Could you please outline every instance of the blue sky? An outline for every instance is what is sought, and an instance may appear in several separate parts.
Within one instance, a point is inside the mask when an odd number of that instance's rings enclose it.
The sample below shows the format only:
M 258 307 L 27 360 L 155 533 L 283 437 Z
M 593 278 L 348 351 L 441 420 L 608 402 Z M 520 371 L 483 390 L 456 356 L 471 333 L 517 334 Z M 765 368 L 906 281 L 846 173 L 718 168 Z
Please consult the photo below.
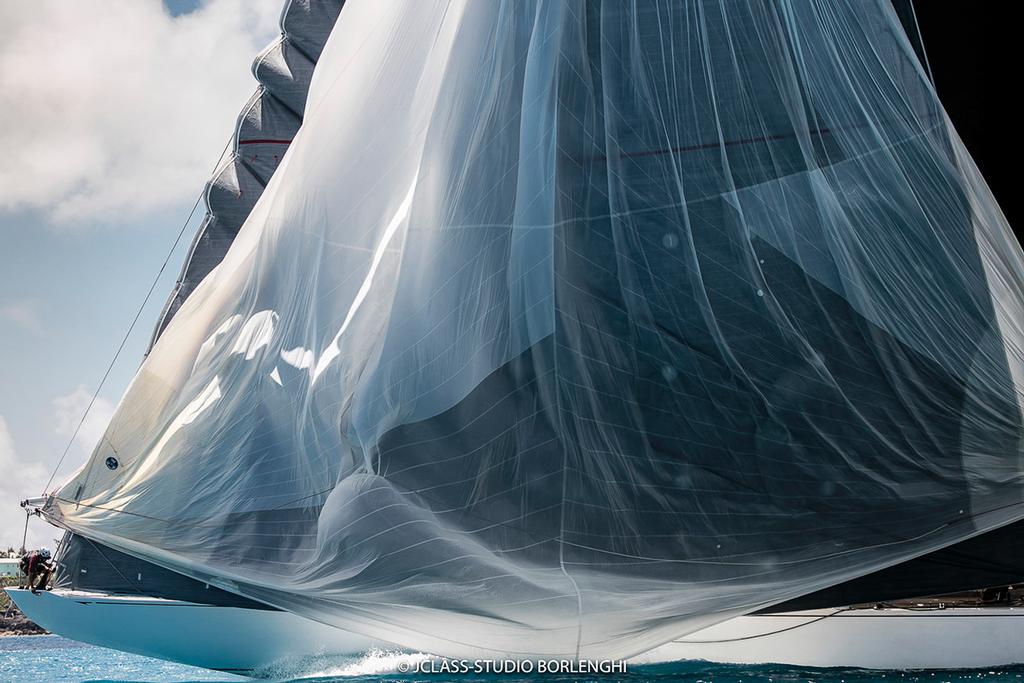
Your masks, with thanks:
M 198 0 L 164 0 L 163 4 L 172 16 L 176 16 L 189 13 L 194 11 L 200 7 L 202 3 Z
M 0 410 L 0 546 L 20 545 L 23 520 L 17 500 L 40 492 L 173 242 L 231 132 L 236 115 L 256 86 L 248 67 L 254 57 L 276 34 L 282 0 L 164 0 L 40 0 L 0 6 L 0 144 L 6 151 L 0 173 Z M 198 211 L 59 473 L 58 482 L 84 461 L 139 364 L 158 312 L 178 273 L 184 253 L 202 214 Z M 56 534 L 49 526 L 35 520 L 30 528 L 29 544 L 48 543 Z

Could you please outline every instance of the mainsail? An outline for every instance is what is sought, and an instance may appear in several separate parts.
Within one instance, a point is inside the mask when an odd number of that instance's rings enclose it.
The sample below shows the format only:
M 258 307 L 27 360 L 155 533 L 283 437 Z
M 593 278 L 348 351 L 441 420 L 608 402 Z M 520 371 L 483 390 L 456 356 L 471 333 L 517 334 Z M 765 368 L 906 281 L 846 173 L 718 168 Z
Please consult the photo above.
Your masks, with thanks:
M 259 86 L 239 115 L 227 156 L 220 163 L 204 192 L 206 215 L 194 238 L 180 276 L 161 313 L 153 333 L 151 347 L 188 296 L 222 259 L 278 166 L 301 123 L 313 70 L 345 0 L 287 0 L 281 16 L 281 35 L 256 58 L 252 69 Z
M 1024 518 L 1021 458 L 1023 254 L 944 112 L 890 2 L 486 2 L 348 3 L 316 65 L 300 131 L 218 266 L 180 300 L 89 462 L 52 497 L 46 514 L 79 535 L 242 596 L 401 645 L 446 655 L 633 655 L 711 623 L 882 570 Z

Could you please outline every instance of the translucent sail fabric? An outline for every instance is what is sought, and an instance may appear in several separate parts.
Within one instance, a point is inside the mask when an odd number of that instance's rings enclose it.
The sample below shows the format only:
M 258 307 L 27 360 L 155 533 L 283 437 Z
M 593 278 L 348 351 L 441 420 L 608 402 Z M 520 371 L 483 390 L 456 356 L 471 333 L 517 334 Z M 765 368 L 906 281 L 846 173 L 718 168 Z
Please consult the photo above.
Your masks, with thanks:
M 399 645 L 451 656 L 629 656 L 711 623 L 889 566 L 1023 517 L 1021 435 L 1024 259 L 989 191 L 960 143 L 887 1 L 746 2 L 348 2 L 316 68 L 301 130 L 224 260 L 184 303 L 142 367 L 92 458 L 53 498 L 50 516 L 82 535 L 237 593 Z

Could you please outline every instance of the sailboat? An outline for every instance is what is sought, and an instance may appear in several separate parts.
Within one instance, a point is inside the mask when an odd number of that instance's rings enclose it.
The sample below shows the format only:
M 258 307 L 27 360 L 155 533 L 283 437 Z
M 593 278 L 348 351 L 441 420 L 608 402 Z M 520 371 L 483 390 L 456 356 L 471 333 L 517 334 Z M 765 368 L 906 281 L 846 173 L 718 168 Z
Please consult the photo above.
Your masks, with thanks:
M 205 190 L 208 212 L 140 368 L 91 458 L 62 485 L 25 505 L 66 531 L 54 591 L 11 596 L 31 619 L 71 638 L 215 669 L 253 672 L 283 658 L 395 648 L 446 657 L 757 661 L 839 666 L 954 667 L 1023 662 L 1024 651 L 1012 636 L 1022 608 L 946 602 L 926 612 L 903 600 L 1015 583 L 1020 576 L 1024 486 L 1022 463 L 1024 254 L 934 93 L 905 4 L 888 0 L 652 3 L 291 0 L 282 15 L 282 36 L 254 64 L 260 88 L 240 115 L 232 150 Z

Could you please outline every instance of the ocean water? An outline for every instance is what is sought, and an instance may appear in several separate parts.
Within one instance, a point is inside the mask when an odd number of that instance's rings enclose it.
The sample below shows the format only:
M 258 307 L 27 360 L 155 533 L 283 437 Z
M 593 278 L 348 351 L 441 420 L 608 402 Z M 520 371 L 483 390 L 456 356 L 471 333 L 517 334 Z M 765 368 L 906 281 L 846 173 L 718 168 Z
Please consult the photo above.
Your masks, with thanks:
M 805 669 L 776 666 L 729 666 L 692 662 L 630 667 L 626 674 L 596 675 L 536 675 L 528 677 L 512 675 L 452 676 L 437 674 L 403 674 L 398 671 L 425 657 L 421 655 L 376 652 L 353 658 L 297 662 L 286 669 L 263 672 L 267 679 L 281 683 L 297 681 L 362 683 L 367 682 L 410 683 L 437 683 L 450 680 L 466 683 L 618 683 L 859 683 L 882 681 L 892 683 L 1024 683 L 1024 667 L 983 670 L 886 672 L 851 669 Z M 251 679 L 170 663 L 74 642 L 55 636 L 0 636 L 0 683 L 44 683 L 49 681 L 100 682 L 169 682 L 174 683 L 216 681 L 242 683 Z

